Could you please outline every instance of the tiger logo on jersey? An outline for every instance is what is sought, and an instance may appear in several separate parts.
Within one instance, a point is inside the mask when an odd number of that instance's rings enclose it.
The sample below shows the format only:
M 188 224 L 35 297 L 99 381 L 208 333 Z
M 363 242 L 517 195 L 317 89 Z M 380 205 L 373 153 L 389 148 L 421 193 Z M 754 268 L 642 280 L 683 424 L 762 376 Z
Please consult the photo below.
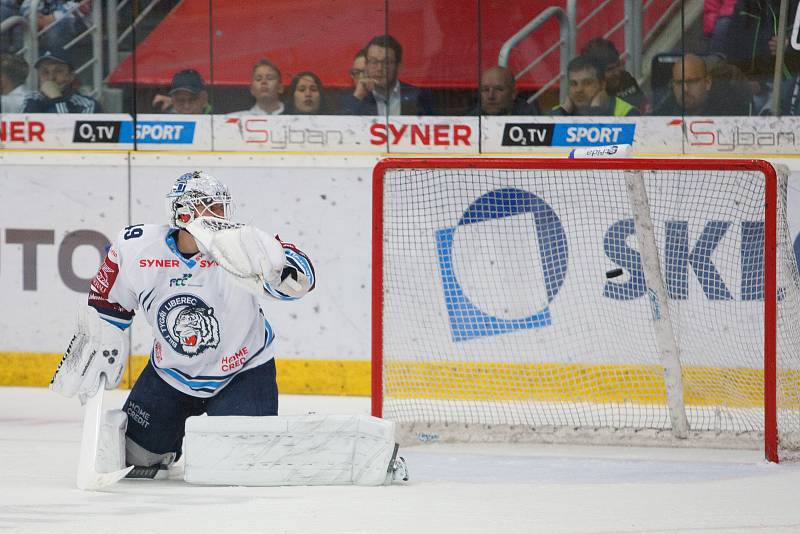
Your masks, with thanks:
M 199 353 L 208 348 L 216 348 L 219 344 L 219 326 L 217 321 L 213 314 L 213 308 L 205 309 L 184 309 L 178 315 L 174 329 L 175 334 L 179 337 L 183 350 L 190 355 L 194 355 Z
M 201 354 L 208 349 L 216 348 L 220 342 L 219 324 L 212 308 L 195 295 L 180 294 L 170 298 L 160 306 L 156 316 L 159 330 L 162 336 L 175 352 L 182 354 L 190 358 Z

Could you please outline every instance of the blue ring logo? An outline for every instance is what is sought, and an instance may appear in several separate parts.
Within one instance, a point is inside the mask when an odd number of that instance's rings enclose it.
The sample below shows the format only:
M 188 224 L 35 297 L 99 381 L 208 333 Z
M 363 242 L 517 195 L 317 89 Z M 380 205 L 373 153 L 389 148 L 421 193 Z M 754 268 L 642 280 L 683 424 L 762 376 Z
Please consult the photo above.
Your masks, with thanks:
M 450 323 L 453 341 L 458 342 L 480 337 L 502 334 L 515 330 L 538 328 L 550 325 L 552 321 L 549 306 L 563 284 L 567 272 L 568 256 L 567 240 L 561 221 L 551 206 L 539 197 L 529 192 L 514 188 L 503 188 L 484 194 L 473 202 L 463 214 L 456 227 L 443 228 L 435 232 L 436 247 L 446 306 Z M 468 225 L 528 213 L 533 214 L 546 295 L 548 304 L 541 309 L 525 317 L 510 319 L 493 316 L 480 309 L 470 300 L 456 276 L 453 264 L 453 239 L 456 229 Z

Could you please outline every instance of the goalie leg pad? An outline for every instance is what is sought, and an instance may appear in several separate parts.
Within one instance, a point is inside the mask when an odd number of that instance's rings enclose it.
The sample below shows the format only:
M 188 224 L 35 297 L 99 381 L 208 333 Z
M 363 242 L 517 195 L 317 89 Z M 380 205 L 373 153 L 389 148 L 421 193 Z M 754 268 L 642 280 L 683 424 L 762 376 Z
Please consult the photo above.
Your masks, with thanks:
M 110 473 L 125 468 L 125 433 L 127 426 L 127 415 L 121 410 L 106 410 L 103 414 L 98 434 L 97 455 L 95 462 L 96 471 L 100 473 Z
M 330 485 L 355 485 L 374 486 L 388 484 L 392 482 L 395 457 L 394 422 L 363 415 L 327 415 L 256 417 L 190 417 L 186 423 L 186 436 L 184 441 L 185 479 L 188 483 L 254 486 Z

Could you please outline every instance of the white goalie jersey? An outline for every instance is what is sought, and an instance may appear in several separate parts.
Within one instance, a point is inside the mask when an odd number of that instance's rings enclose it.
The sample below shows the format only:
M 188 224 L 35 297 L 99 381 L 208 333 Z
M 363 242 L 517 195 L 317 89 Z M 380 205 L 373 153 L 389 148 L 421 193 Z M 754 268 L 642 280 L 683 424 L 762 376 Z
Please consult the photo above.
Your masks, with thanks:
M 177 230 L 168 226 L 150 225 L 135 225 L 123 229 L 110 249 L 91 285 L 88 304 L 97 309 L 101 317 L 124 330 L 130 326 L 136 309 L 143 314 L 152 328 L 154 339 L 149 361 L 161 378 L 178 390 L 195 397 L 211 397 L 221 390 L 239 373 L 269 361 L 274 355 L 274 332 L 261 307 L 259 298 L 231 281 L 231 277 L 211 257 L 198 253 L 188 259 L 178 250 L 176 242 Z M 314 270 L 308 257 L 292 245 L 281 241 L 289 263 L 308 277 L 314 287 Z M 264 298 L 292 299 L 265 287 Z

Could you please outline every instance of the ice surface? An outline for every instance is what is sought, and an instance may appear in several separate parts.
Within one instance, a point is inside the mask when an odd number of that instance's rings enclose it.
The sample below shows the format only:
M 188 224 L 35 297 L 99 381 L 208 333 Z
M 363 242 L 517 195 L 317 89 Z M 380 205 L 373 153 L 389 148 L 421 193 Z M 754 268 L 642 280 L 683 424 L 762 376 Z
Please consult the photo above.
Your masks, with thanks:
M 75 488 L 75 472 L 81 432 L 81 410 L 78 402 L 38 388 L 0 388 L 0 532 L 203 533 L 269 532 L 274 533 L 598 533 L 793 533 L 800 532 L 800 464 L 769 465 L 758 451 L 742 451 L 542 445 L 430 445 L 401 449 L 409 464 L 411 482 L 387 487 L 309 487 L 260 488 L 191 486 L 179 480 L 151 481 L 125 480 L 99 493 L 84 492 Z M 368 413 L 368 398 L 281 396 L 281 414 L 328 413 Z M 121 406 L 126 391 L 108 392 L 106 407 Z

